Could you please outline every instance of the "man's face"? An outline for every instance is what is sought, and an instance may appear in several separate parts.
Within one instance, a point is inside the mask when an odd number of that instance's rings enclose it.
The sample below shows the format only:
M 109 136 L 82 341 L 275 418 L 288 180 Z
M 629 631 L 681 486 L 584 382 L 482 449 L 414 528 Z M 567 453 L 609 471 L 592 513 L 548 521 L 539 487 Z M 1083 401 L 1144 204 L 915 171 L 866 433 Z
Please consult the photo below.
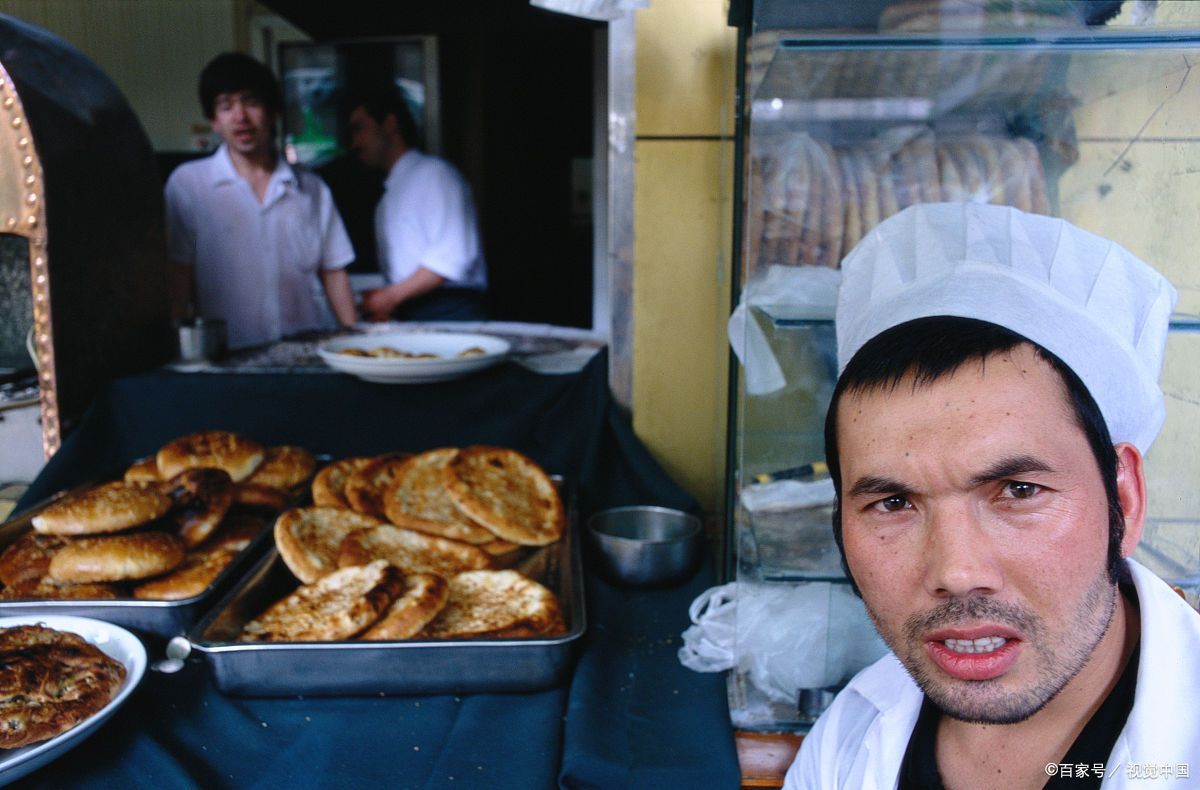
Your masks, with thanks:
M 348 126 L 351 150 L 366 166 L 378 169 L 387 169 L 388 165 L 387 155 L 388 149 L 388 141 L 384 126 L 373 118 L 363 107 L 358 107 L 348 116 Z
M 878 630 L 928 696 L 952 717 L 975 722 L 1010 723 L 1032 716 L 1076 676 L 1107 632 L 1117 595 L 1106 569 L 1108 515 L 1102 480 L 1082 429 L 1077 424 L 1060 376 L 1027 345 L 1023 346 L 965 365 L 952 375 L 915 387 L 908 376 L 898 386 L 845 395 L 838 405 L 838 442 L 842 466 L 842 527 L 847 561 Z
M 275 117 L 255 93 L 248 91 L 219 93 L 214 100 L 212 126 L 230 149 L 247 156 L 258 154 L 271 149 Z

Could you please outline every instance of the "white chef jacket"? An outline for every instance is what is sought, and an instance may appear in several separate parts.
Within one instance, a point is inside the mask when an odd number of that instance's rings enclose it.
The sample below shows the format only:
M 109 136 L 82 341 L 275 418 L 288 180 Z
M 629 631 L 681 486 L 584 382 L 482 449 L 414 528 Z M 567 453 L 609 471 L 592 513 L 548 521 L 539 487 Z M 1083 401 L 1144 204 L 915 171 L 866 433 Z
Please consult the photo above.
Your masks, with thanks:
M 166 183 L 168 256 L 174 262 L 195 264 L 197 312 L 205 318 L 221 318 L 227 322 L 228 343 L 234 348 L 270 342 L 299 331 L 334 328 L 317 271 L 343 268 L 355 259 L 353 248 L 326 184 L 314 174 L 279 161 L 260 204 L 250 184 L 237 173 L 224 144 L 211 156 L 177 166 Z
M 1140 606 L 1140 653 L 1134 704 L 1107 762 L 1103 788 L 1200 788 L 1200 615 L 1155 575 L 1133 560 L 1127 560 Z M 890 653 L 854 677 L 815 724 L 786 776 L 784 790 L 874 790 L 897 787 L 900 769 L 924 696 L 895 655 Z M 1151 766 L 1187 766 L 1189 778 L 1149 778 Z
M 379 266 L 389 283 L 403 281 L 421 266 L 447 279 L 451 287 L 481 290 L 487 286 L 486 268 L 479 238 L 477 218 L 470 187 L 456 169 L 444 160 L 413 149 L 406 152 L 391 168 L 384 182 L 385 191 L 376 208 L 375 221 Z

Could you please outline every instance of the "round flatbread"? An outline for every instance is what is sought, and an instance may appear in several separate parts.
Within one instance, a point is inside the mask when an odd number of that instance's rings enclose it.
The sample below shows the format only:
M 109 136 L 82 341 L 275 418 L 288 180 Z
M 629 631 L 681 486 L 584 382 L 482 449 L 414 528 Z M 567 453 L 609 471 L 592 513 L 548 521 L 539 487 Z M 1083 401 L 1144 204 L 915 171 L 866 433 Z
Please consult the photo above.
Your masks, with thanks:
M 324 507 L 306 507 L 286 511 L 275 521 L 274 534 L 276 547 L 285 564 L 300 581 L 309 584 L 338 569 L 339 548 L 344 538 L 353 531 L 381 525 L 382 521 L 371 516 L 344 509 Z
M 352 532 L 342 540 L 337 557 L 338 566 L 361 565 L 382 558 L 407 574 L 428 573 L 448 577 L 465 570 L 485 569 L 493 567 L 492 557 L 480 547 L 389 524 L 382 524 L 377 526 Z
M 0 590 L 0 600 L 114 600 L 123 596 L 123 590 L 119 585 L 108 583 L 82 583 L 78 584 L 57 582 L 47 575 L 39 579 L 26 582 Z
M 424 452 L 405 460 L 395 471 L 393 481 L 383 497 L 383 508 L 387 520 L 393 524 L 472 544 L 484 544 L 496 540 L 496 535 L 474 522 L 454 504 L 446 488 L 444 471 L 450 460 L 458 453 L 458 448 L 448 447 Z
M 194 468 L 183 471 L 163 484 L 174 502 L 171 515 L 178 527 L 180 537 L 188 548 L 197 546 L 210 536 L 228 513 L 234 497 L 234 485 L 228 473 L 221 469 L 213 468 Z
M 473 446 L 461 450 L 446 467 L 446 486 L 452 499 L 463 512 L 502 539 L 523 545 L 547 545 L 560 539 L 565 525 L 565 511 L 554 483 L 536 462 L 515 450 L 484 446 Z
M 294 446 L 274 446 L 266 449 L 263 461 L 257 469 L 247 478 L 247 482 L 287 491 L 308 481 L 316 467 L 316 459 L 307 449 Z
M 233 499 L 236 504 L 254 508 L 259 508 L 278 512 L 287 508 L 293 502 L 288 493 L 278 488 L 246 481 L 233 485 Z
M 126 535 L 80 538 L 59 550 L 50 561 L 49 576 L 56 581 L 73 583 L 94 582 L 111 582 L 149 578 L 170 571 L 183 561 L 185 554 L 183 543 L 178 537 L 164 532 L 144 532 Z
M 215 430 L 200 432 L 177 438 L 160 448 L 156 456 L 156 462 L 160 477 L 168 480 L 186 469 L 202 467 L 224 469 L 235 482 L 245 481 L 259 466 L 265 457 L 265 448 L 258 442 L 248 437 L 229 431 Z
M 488 571 L 464 572 L 450 579 L 450 595 L 446 606 L 418 637 L 432 639 L 530 637 L 546 636 L 563 630 L 563 620 L 558 600 L 550 590 L 516 571 L 508 570 Z
M 124 666 L 78 635 L 37 625 L 23 625 L 0 630 L 0 748 L 13 749 L 46 740 L 70 729 L 100 710 L 116 697 L 127 674 Z
M 158 472 L 157 463 L 155 456 L 150 456 L 141 459 L 133 463 L 124 473 L 123 480 L 130 483 L 145 482 L 154 482 L 161 479 Z
M 240 638 L 245 641 L 336 641 L 350 639 L 378 620 L 404 588 L 401 572 L 381 560 L 367 565 L 342 568 L 322 578 L 314 584 L 301 586 L 245 625 Z
M 122 481 L 103 484 L 48 506 L 31 520 L 34 529 L 44 534 L 77 535 L 116 532 L 150 522 L 164 515 L 171 508 L 172 500 L 155 485 L 131 484 Z
M 68 539 L 54 535 L 45 535 L 32 531 L 24 534 L 8 546 L 0 556 L 0 579 L 6 587 L 35 583 L 48 573 L 51 558 L 68 543 Z
M 403 593 L 394 600 L 382 617 L 358 638 L 365 640 L 395 640 L 408 639 L 416 635 L 441 612 L 449 599 L 449 585 L 445 579 L 438 575 L 418 573 L 405 577 Z
M 236 551 L 225 549 L 220 549 L 213 551 L 189 553 L 180 565 L 167 574 L 144 582 L 133 589 L 133 596 L 138 599 L 151 600 L 180 600 L 197 596 L 204 592 L 237 555 Z
M 348 477 L 344 487 L 344 495 L 351 508 L 356 511 L 382 520 L 386 518 L 384 506 L 385 495 L 395 478 L 396 474 L 408 456 L 398 455 L 379 457 Z
M 373 461 L 373 457 L 351 457 L 332 462 L 321 469 L 315 476 L 311 485 L 313 504 L 317 506 L 349 508 L 350 506 L 344 495 L 344 488 L 347 478 Z
M 195 550 L 200 551 L 214 551 L 220 549 L 228 549 L 236 552 L 244 550 L 260 535 L 271 527 L 271 521 L 257 514 L 235 512 L 229 514 L 218 527 L 215 533 L 203 544 Z

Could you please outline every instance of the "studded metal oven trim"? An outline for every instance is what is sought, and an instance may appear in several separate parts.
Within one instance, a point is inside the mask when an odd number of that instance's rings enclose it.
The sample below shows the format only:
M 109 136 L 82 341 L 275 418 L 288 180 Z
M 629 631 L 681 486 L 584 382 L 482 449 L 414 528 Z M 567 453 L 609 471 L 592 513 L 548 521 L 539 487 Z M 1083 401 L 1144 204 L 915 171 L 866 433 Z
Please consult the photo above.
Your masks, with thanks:
M 34 361 L 38 372 L 43 445 L 44 453 L 47 459 L 59 448 L 61 441 L 59 408 L 56 393 L 56 374 L 51 317 L 51 305 L 42 166 L 21 101 L 6 70 L 0 63 L 0 232 L 23 236 L 28 240 L 34 314 L 33 339 Z

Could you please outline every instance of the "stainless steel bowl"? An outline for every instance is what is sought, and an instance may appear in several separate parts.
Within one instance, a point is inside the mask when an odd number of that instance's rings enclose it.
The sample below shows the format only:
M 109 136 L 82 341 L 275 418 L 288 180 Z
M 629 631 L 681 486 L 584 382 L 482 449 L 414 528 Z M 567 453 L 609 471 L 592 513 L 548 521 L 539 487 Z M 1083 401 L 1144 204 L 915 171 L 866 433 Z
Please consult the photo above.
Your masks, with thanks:
M 213 361 L 221 358 L 226 353 L 226 325 L 225 320 L 197 318 L 192 322 L 183 324 L 178 327 L 179 359 L 185 362 Z
M 692 574 L 701 555 L 702 541 L 702 524 L 698 517 L 679 510 L 654 506 L 630 506 L 606 510 L 593 515 L 588 521 L 589 533 L 604 572 L 615 580 L 633 586 L 666 586 L 682 582 Z

